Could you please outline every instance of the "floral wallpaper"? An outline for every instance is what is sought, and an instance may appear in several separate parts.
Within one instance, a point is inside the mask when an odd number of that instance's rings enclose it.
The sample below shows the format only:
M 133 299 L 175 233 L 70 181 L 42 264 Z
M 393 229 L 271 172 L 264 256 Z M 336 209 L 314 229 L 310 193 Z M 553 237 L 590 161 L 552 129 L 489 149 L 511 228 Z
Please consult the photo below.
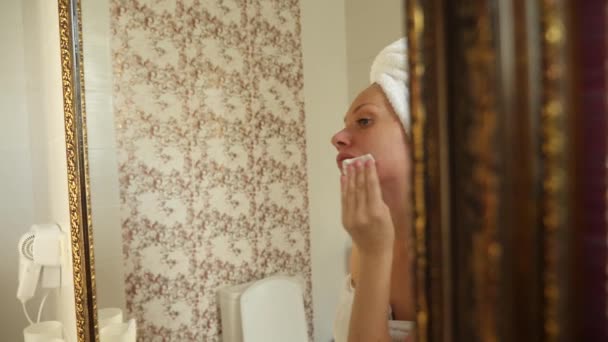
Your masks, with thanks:
M 300 32 L 300 7 L 299 0 L 111 0 L 111 26 L 113 73 L 113 92 L 118 154 L 122 229 L 125 264 L 128 316 L 137 318 L 139 341 L 219 341 L 221 334 L 220 314 L 216 299 L 218 288 L 250 281 L 280 272 L 301 275 L 306 281 L 305 301 L 309 325 L 309 336 L 312 336 L 311 269 L 307 188 L 302 59 Z

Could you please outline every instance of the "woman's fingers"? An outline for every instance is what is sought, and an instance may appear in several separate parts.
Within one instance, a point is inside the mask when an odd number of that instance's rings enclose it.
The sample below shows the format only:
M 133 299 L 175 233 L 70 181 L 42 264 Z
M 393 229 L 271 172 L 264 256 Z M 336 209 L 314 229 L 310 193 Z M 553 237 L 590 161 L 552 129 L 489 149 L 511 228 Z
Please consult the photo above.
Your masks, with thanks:
M 383 202 L 375 164 L 374 160 L 370 160 L 363 162 L 358 162 L 348 165 L 345 169 L 345 174 L 341 176 L 341 193 L 343 222 L 349 231 L 354 228 L 363 225 L 367 225 L 374 216 L 378 214 L 378 210 Z
M 349 165 L 345 169 L 345 175 L 341 177 L 342 201 L 342 218 L 344 227 L 359 250 L 369 255 L 383 255 L 391 250 L 394 237 L 394 230 L 388 208 L 383 200 L 376 168 L 375 162 L 368 161 Z
M 355 200 L 354 195 L 356 187 L 355 171 L 353 166 L 349 165 L 346 169 L 346 185 L 345 200 L 344 205 L 345 203 L 346 212 L 351 215 L 355 206 Z
M 347 176 L 344 174 L 343 173 L 340 177 L 340 182 L 341 200 L 342 204 L 344 205 L 345 203 L 347 191 Z
M 368 160 L 365 170 L 366 180 L 367 204 L 371 206 L 375 203 L 375 204 L 382 203 L 382 197 L 381 190 L 374 160 Z
M 366 209 L 367 203 L 367 196 L 366 192 L 367 190 L 365 184 L 366 181 L 365 176 L 365 168 L 364 164 L 360 161 L 356 162 L 356 177 L 355 184 L 356 182 L 355 201 L 355 209 L 357 214 L 362 215 Z
M 342 174 L 340 177 L 341 198 L 342 214 L 342 222 L 345 228 L 346 228 L 349 223 L 348 218 L 349 212 L 348 214 L 347 199 L 347 182 L 348 182 L 346 174 Z
M 344 169 L 344 174 L 343 172 L 340 176 L 340 196 L 342 199 L 342 203 L 344 203 L 344 201 L 346 198 L 346 188 L 348 179 L 346 175 L 346 169 Z

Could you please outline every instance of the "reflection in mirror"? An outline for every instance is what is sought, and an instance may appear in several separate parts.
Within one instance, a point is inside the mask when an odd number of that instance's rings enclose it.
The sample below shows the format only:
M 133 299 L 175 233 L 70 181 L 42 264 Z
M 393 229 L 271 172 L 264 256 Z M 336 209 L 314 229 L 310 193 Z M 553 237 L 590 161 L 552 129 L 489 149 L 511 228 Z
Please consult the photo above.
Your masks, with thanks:
M 39 341 L 40 332 L 46 332 L 63 341 L 76 341 L 76 323 L 70 243 L 70 218 L 69 214 L 65 136 L 57 2 L 36 0 L 5 0 L 0 3 L 0 44 L 3 48 L 0 66 L 0 101 L 2 108 L 0 115 L 0 256 L 2 261 L 0 271 L 0 334 L 3 341 Z
M 406 140 L 405 79 L 405 48 L 403 40 L 392 47 L 397 57 L 388 57 L 377 71 L 378 80 L 387 75 L 386 86 L 369 86 L 372 61 L 381 49 L 403 37 L 404 16 L 402 1 L 339 1 L 323 2 L 264 0 L 250 2 L 228 1 L 164 1 L 82 0 L 82 12 L 92 215 L 95 246 L 95 268 L 101 339 L 112 324 L 121 324 L 131 334 L 136 326 L 138 340 L 204 341 L 233 340 L 241 333 L 257 333 L 246 327 L 273 326 L 270 331 L 287 332 L 291 339 L 326 341 L 333 339 L 335 320 L 337 341 L 348 333 L 349 305 L 353 304 L 353 320 L 360 320 L 366 313 L 357 309 L 377 290 L 382 296 L 374 305 L 383 320 L 370 322 L 369 328 L 386 325 L 386 311 L 390 305 L 395 321 L 413 321 L 409 265 L 407 249 L 408 205 L 399 199 L 408 197 L 409 163 Z M 376 247 L 357 235 L 358 224 L 346 215 L 350 232 L 361 245 L 351 258 L 351 238 L 341 226 L 340 176 L 335 155 L 341 159 L 372 153 L 376 160 L 384 198 L 377 197 L 373 204 L 388 203 L 390 211 L 380 204 L 383 238 Z M 276 304 L 284 314 L 273 321 L 259 322 Z M 355 286 L 365 295 L 352 298 L 351 283 L 345 280 L 352 269 Z M 246 303 L 260 303 L 250 318 L 242 298 L 252 298 Z M 380 289 L 368 288 L 370 278 L 385 278 Z M 273 299 L 266 301 L 257 289 L 272 288 Z M 240 315 L 239 305 L 243 305 L 242 325 L 233 317 Z M 263 283 L 236 286 L 271 277 Z M 407 322 L 396 329 L 407 330 L 412 326 Z M 399 228 L 394 237 L 391 221 Z

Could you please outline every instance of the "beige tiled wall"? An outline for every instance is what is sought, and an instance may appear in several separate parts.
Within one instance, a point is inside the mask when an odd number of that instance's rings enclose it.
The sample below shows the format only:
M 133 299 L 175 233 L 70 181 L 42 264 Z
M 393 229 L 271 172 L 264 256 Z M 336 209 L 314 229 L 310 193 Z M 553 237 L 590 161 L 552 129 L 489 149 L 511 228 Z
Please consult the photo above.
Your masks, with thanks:
M 218 341 L 221 333 L 216 297 L 219 288 L 255 280 L 280 272 L 299 275 L 306 280 L 305 301 L 312 334 L 311 271 L 308 189 L 300 14 L 299 3 L 275 0 L 227 1 L 111 0 L 110 5 L 112 68 L 112 103 L 115 121 L 126 296 L 128 313 L 137 317 L 140 337 L 144 341 L 156 338 L 185 341 Z

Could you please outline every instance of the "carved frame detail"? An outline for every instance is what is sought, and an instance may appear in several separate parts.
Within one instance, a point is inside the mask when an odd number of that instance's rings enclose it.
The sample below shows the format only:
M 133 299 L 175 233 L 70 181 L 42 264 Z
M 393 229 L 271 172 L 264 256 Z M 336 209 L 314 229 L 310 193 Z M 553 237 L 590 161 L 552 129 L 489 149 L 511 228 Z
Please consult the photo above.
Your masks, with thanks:
M 76 320 L 77 342 L 98 341 L 97 330 L 97 316 L 95 284 L 94 261 L 92 239 L 89 185 L 87 181 L 88 177 L 88 170 L 84 92 L 84 76 L 82 50 L 82 34 L 80 16 L 80 0 L 58 0 L 60 48 L 66 147 L 70 220 L 70 242 L 72 250 L 75 302 L 76 310 L 75 316 Z

